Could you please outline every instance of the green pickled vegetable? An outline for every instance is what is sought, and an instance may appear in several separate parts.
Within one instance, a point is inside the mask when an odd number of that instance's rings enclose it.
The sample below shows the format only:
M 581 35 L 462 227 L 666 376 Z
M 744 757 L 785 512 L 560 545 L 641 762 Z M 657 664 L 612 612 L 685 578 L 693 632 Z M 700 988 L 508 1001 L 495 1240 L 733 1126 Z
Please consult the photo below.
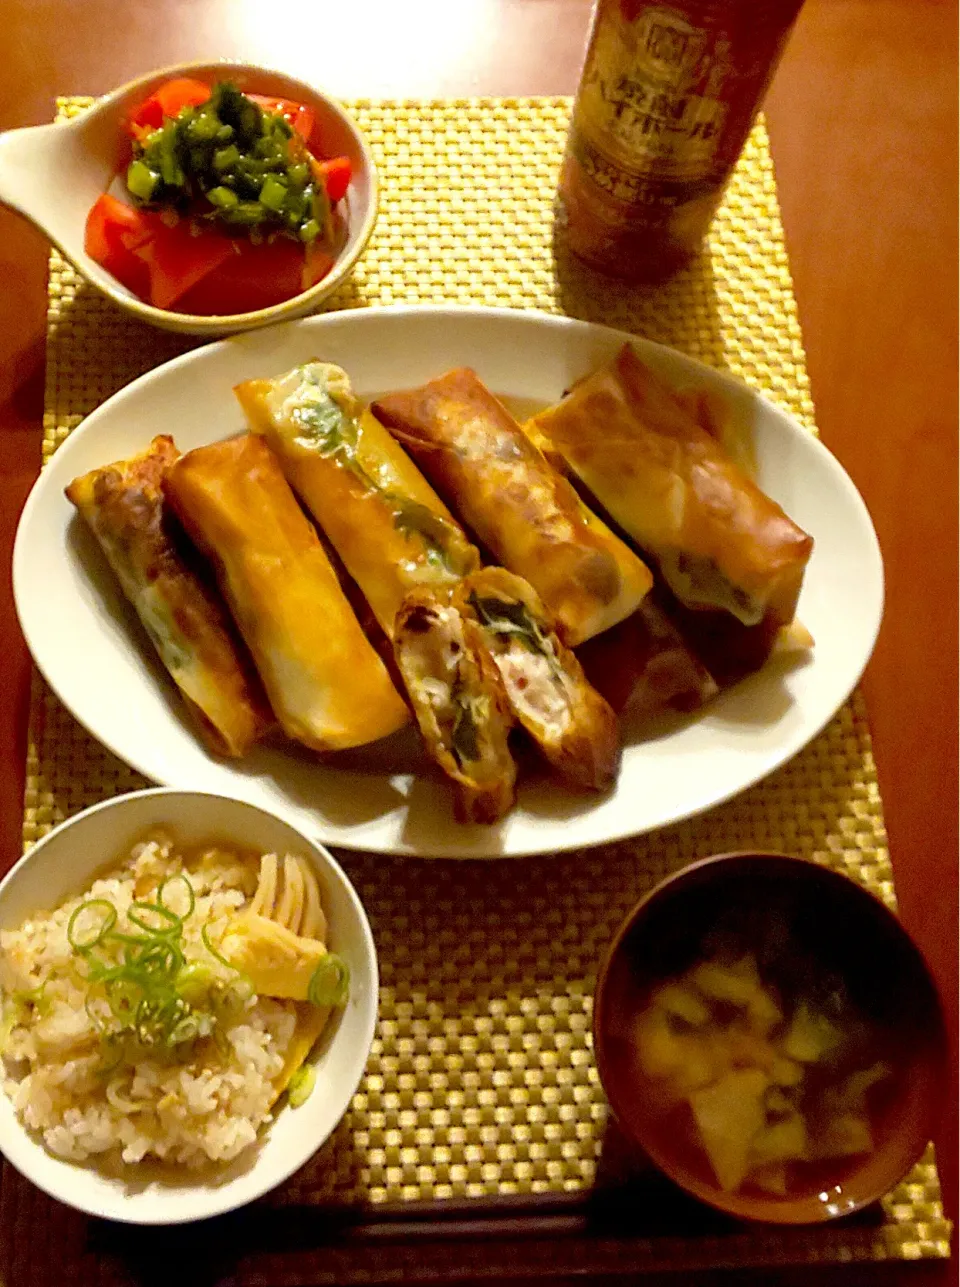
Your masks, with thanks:
M 219 186 L 210 190 L 207 195 L 208 199 L 213 205 L 224 209 L 234 207 L 238 204 L 238 198 L 235 192 L 228 188 Z
M 136 160 L 129 166 L 127 174 L 127 186 L 131 193 L 139 200 L 143 202 L 149 202 L 157 186 L 161 181 L 160 175 L 141 160 Z
M 328 240 L 332 232 L 332 218 L 324 182 L 315 178 L 306 144 L 280 115 L 265 110 L 229 82 L 218 82 L 205 104 L 185 107 L 138 143 L 126 177 L 129 192 L 138 204 L 217 224 L 231 232 L 259 241 L 268 236 L 281 235 L 304 244 Z
M 270 175 L 264 181 L 260 190 L 259 199 L 260 203 L 273 213 L 278 213 L 282 211 L 287 197 L 287 187 L 279 178 Z

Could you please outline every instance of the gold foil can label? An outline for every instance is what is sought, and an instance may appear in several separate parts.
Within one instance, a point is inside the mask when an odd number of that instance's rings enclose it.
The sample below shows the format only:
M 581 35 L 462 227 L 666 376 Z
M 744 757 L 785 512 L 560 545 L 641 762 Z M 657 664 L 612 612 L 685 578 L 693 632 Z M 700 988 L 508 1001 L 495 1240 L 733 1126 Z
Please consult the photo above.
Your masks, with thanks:
M 729 106 L 717 94 L 730 69 L 727 41 L 721 33 L 704 31 L 674 9 L 658 6 L 643 9 L 633 22 L 621 18 L 614 4 L 599 22 L 587 59 L 574 124 L 581 137 L 582 162 L 608 192 L 617 183 L 616 170 L 622 171 L 621 200 L 643 200 L 636 182 L 630 177 L 696 183 L 709 174 L 715 160 Z

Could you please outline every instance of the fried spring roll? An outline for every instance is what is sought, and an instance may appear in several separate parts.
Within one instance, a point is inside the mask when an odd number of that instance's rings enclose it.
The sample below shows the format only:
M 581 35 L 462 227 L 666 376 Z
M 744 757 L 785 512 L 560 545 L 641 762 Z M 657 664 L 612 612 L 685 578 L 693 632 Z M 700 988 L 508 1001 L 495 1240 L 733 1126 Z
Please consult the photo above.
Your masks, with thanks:
M 274 456 L 261 438 L 246 435 L 196 449 L 179 459 L 164 479 L 165 493 L 189 533 L 216 566 L 223 593 L 255 661 L 277 718 L 287 734 L 319 752 L 335 751 L 361 745 L 390 734 L 407 722 L 408 711 L 346 600 L 315 531 L 300 508 Z
M 516 766 L 507 741 L 513 723 L 498 670 L 482 644 L 476 622 L 464 618 L 445 596 L 423 587 L 409 593 L 397 616 L 394 638 L 395 655 L 428 752 L 455 785 L 454 810 L 458 821 L 490 824 L 499 820 L 515 801 Z
M 219 756 L 242 757 L 273 720 L 255 672 L 235 637 L 225 608 L 188 561 L 187 542 L 164 511 L 162 479 L 180 455 L 171 437 L 159 436 L 139 455 L 94 470 L 73 480 L 64 491 L 95 535 L 125 595 L 135 609 L 156 650 L 177 685 L 207 747 Z
M 745 626 L 727 613 L 695 611 L 674 603 L 671 607 L 671 614 L 691 647 L 707 668 L 720 688 L 726 688 L 762 668 L 772 655 L 800 657 L 814 646 L 814 641 L 809 631 L 797 619 L 784 626 L 766 618 L 755 626 Z
M 542 603 L 528 582 L 502 569 L 490 567 L 465 578 L 454 595 L 457 607 L 478 622 L 487 648 L 499 670 L 511 711 L 566 783 L 584 789 L 601 790 L 610 786 L 617 776 L 621 752 L 619 724 L 615 712 L 598 691 L 589 684 L 576 657 L 558 639 Z
M 326 535 L 368 601 L 382 629 L 392 638 L 396 616 L 405 595 L 418 585 L 452 588 L 462 576 L 480 566 L 478 552 L 405 452 L 353 394 L 346 372 L 336 366 L 313 360 L 271 380 L 250 380 L 234 388 L 252 430 L 263 436 L 280 461 L 285 476 Z
M 613 362 L 579 382 L 561 402 L 533 417 L 533 425 L 563 455 L 579 478 L 619 525 L 656 564 L 672 592 L 687 608 L 723 610 L 747 627 L 767 620 L 778 627 L 792 621 L 813 541 L 729 459 L 721 446 L 626 345 Z
M 719 693 L 717 683 L 686 642 L 680 632 L 654 600 L 655 590 L 630 618 L 586 644 L 579 651 L 579 659 L 586 675 L 624 721 L 635 725 L 667 710 L 687 712 L 700 708 Z
M 502 565 L 532 584 L 556 623 L 560 637 L 570 648 L 617 623 L 636 608 L 653 583 L 649 568 L 585 506 L 567 480 L 560 477 L 511 416 L 470 369 L 456 369 L 415 390 L 392 394 L 374 401 L 373 411 L 415 458 L 446 501 Z

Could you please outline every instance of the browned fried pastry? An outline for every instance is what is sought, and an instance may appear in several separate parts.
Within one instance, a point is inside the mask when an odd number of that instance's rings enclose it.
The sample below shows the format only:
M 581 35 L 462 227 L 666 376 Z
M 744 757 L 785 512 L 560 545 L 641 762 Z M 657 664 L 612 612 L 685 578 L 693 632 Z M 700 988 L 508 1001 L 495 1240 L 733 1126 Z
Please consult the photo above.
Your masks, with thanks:
M 532 424 L 564 458 L 600 504 L 656 565 L 674 596 L 689 609 L 722 611 L 747 627 L 767 622 L 775 629 L 792 621 L 813 541 L 734 464 L 718 442 L 626 344 L 614 360 L 579 382 L 557 405 L 534 416 Z
M 428 752 L 455 785 L 454 805 L 457 821 L 493 824 L 500 819 L 514 803 L 516 768 L 507 740 L 513 722 L 498 670 L 482 644 L 476 622 L 464 617 L 445 597 L 425 588 L 412 591 L 405 599 L 395 623 L 393 649 Z
M 373 402 L 373 411 L 417 461 L 438 491 L 501 565 L 530 581 L 555 620 L 558 634 L 571 647 L 615 624 L 634 610 L 652 585 L 650 570 L 581 500 L 569 482 L 556 472 L 499 401 L 485 387 L 471 369 L 455 369 L 417 389 L 391 394 Z
M 254 670 L 212 585 L 208 585 L 192 564 L 186 540 L 164 509 L 161 481 L 180 454 L 170 436 L 157 436 L 143 453 L 94 470 L 73 480 L 64 491 L 95 535 L 126 596 L 135 609 L 156 650 L 179 689 L 206 745 L 218 755 L 242 757 L 274 720 Z
M 645 720 L 669 710 L 688 712 L 700 708 L 717 694 L 719 686 L 657 602 L 655 590 L 628 619 L 583 646 L 578 655 L 588 679 L 605 697 L 625 722 L 635 726 Z
M 670 610 L 684 637 L 721 688 L 729 687 L 764 666 L 770 657 L 776 655 L 800 656 L 814 647 L 814 641 L 809 631 L 797 619 L 786 625 L 780 625 L 768 618 L 753 626 L 746 626 L 725 613 L 693 611 L 672 603 Z
M 365 596 L 383 631 L 390 637 L 404 594 L 420 585 L 452 588 L 462 575 L 479 567 L 479 553 L 406 453 L 354 395 L 345 371 L 331 364 L 312 360 L 270 380 L 250 380 L 234 388 L 252 430 L 263 436 L 278 459 L 286 477 L 329 540 Z
M 406 707 L 352 611 L 314 529 L 299 506 L 274 455 L 260 437 L 245 435 L 196 449 L 179 458 L 164 480 L 165 493 L 193 539 L 214 563 L 224 595 L 254 659 L 279 722 L 287 734 L 317 751 L 335 751 L 364 744 L 394 732 L 410 718 Z
M 560 642 L 541 600 L 527 581 L 500 568 L 490 567 L 466 577 L 455 592 L 455 603 L 478 623 L 487 648 L 500 673 L 508 701 L 515 717 L 535 742 L 549 763 L 568 784 L 581 788 L 601 790 L 610 786 L 617 776 L 621 750 L 618 718 L 606 700 L 589 684 L 575 655 Z

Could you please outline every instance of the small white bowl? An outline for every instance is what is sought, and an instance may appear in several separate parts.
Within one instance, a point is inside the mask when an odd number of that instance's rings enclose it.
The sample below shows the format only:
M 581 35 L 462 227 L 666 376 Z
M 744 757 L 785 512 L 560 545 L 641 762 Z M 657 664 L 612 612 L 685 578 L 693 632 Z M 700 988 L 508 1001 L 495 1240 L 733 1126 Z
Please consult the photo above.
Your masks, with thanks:
M 374 160 L 356 124 L 334 99 L 293 77 L 248 63 L 203 62 L 180 64 L 149 73 L 114 90 L 69 122 L 17 129 L 0 134 L 0 201 L 28 218 L 111 300 L 137 317 L 165 329 L 204 336 L 224 335 L 299 317 L 315 310 L 346 278 L 368 243 L 377 217 L 378 183 Z M 326 154 L 349 156 L 352 169 L 351 184 L 341 204 L 347 226 L 347 239 L 329 273 L 308 290 L 271 307 L 240 314 L 201 316 L 157 308 L 138 298 L 84 252 L 84 232 L 88 212 L 123 164 L 125 140 L 122 124 L 126 113 L 165 81 L 183 76 L 211 83 L 218 79 L 230 79 L 242 90 L 295 100 L 311 107 L 322 132 Z
M 320 880 L 322 900 L 329 924 L 330 947 L 344 959 L 351 973 L 348 1003 L 332 1017 L 310 1059 L 317 1072 L 311 1096 L 295 1110 L 283 1102 L 272 1123 L 261 1129 L 259 1140 L 233 1162 L 196 1177 L 183 1167 L 167 1173 L 160 1163 L 143 1171 L 131 1166 L 129 1181 L 109 1177 L 92 1162 L 83 1165 L 57 1159 L 18 1120 L 10 1098 L 0 1089 L 0 1151 L 15 1168 L 47 1194 L 90 1215 L 141 1225 L 184 1224 L 233 1210 L 272 1190 L 308 1161 L 330 1135 L 346 1111 L 359 1084 L 372 1043 L 377 1015 L 378 981 L 376 951 L 366 914 L 348 878 L 328 852 L 277 816 L 249 804 L 214 794 L 158 788 L 115 797 L 80 813 L 51 831 L 14 866 L 0 885 L 0 929 L 16 928 L 34 912 L 51 909 L 65 898 L 82 892 L 101 868 L 125 856 L 144 832 L 162 825 L 187 846 L 212 840 L 261 850 L 302 854 L 312 862 Z

